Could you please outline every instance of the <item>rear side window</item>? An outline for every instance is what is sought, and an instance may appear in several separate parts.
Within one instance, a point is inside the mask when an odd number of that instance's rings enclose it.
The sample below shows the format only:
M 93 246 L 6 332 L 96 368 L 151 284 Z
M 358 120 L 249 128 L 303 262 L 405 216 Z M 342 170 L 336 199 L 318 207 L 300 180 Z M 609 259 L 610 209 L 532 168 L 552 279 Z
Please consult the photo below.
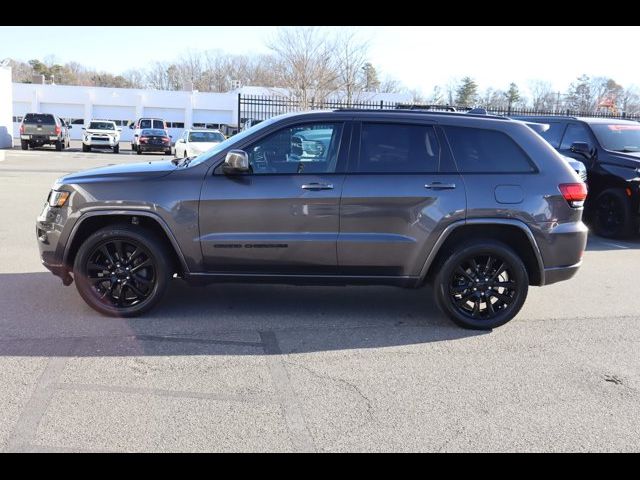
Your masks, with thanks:
M 143 129 L 152 128 L 152 124 L 151 120 L 147 119 L 144 119 L 140 121 L 140 123 L 139 128 Z M 163 127 L 158 127 L 161 128 Z
M 559 148 L 562 137 L 566 124 L 562 123 L 554 122 L 545 122 L 550 126 L 548 130 L 540 134 L 551 146 L 555 148 Z
M 49 114 L 27 113 L 24 118 L 23 123 L 34 124 L 40 124 L 53 125 L 56 123 L 53 114 Z
M 360 154 L 356 172 L 361 173 L 430 173 L 437 172 L 439 168 L 440 148 L 433 126 L 386 123 L 363 123 L 361 133 Z
M 535 168 L 521 148 L 505 133 L 493 130 L 462 127 L 450 127 L 444 127 L 454 155 L 459 171 L 463 173 L 527 173 L 534 172 Z
M 163 121 L 159 120 L 153 120 L 153 128 L 158 129 L 165 129 L 165 126 Z

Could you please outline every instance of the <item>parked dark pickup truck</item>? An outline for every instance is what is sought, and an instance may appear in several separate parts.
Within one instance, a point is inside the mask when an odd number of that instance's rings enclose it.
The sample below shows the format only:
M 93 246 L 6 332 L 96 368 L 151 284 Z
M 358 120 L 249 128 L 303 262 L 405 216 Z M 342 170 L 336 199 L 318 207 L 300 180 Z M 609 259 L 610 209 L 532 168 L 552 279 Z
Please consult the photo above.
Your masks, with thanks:
M 27 113 L 24 118 L 20 127 L 20 137 L 22 150 L 28 150 L 29 147 L 33 148 L 45 145 L 54 145 L 58 152 L 69 147 L 70 141 L 69 133 L 68 129 L 73 128 L 58 117 L 52 114 L 42 113 Z

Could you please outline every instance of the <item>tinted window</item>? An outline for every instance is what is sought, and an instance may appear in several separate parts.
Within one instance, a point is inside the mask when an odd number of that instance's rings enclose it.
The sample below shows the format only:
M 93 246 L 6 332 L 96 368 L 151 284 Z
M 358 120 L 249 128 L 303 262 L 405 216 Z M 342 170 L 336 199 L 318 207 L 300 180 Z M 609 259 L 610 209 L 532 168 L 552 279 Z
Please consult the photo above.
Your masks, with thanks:
M 165 130 L 153 129 L 145 129 L 141 131 L 141 135 L 158 136 L 167 136 L 167 134 Z
M 546 123 L 550 126 L 548 130 L 540 134 L 549 144 L 555 148 L 559 147 L 566 124 L 562 123 L 554 122 L 540 122 L 542 123 Z
M 330 173 L 335 171 L 342 128 L 342 124 L 332 123 L 324 124 L 307 124 L 284 128 L 250 145 L 245 148 L 249 156 L 250 165 L 254 174 L 283 174 Z
M 110 122 L 90 122 L 89 129 L 108 130 L 115 130 L 114 124 Z
M 141 119 L 139 128 L 143 129 L 148 128 L 152 128 L 151 120 L 145 119 L 147 120 L 142 120 Z M 160 128 L 162 128 L 161 126 Z
M 160 120 L 153 120 L 153 128 L 160 129 L 164 129 L 165 127 L 164 122 Z
M 192 131 L 189 135 L 189 142 L 220 142 L 224 140 L 224 138 L 222 134 L 218 132 L 202 132 Z
M 569 150 L 573 142 L 585 142 L 591 144 L 590 136 L 586 127 L 581 124 L 569 124 L 566 130 L 560 149 Z
M 421 125 L 414 125 L 371 123 L 362 124 L 359 162 L 355 171 L 365 173 L 407 173 L 436 172 L 439 167 L 440 149 L 433 127 Z
M 522 173 L 535 171 L 523 150 L 506 134 L 495 130 L 460 127 L 444 127 L 458 167 L 461 172 L 472 173 Z
M 640 151 L 640 124 L 592 124 L 591 127 L 600 143 L 605 149 L 624 152 L 636 152 Z
M 52 125 L 56 123 L 54 116 L 50 114 L 46 114 L 28 113 L 24 118 L 24 123 L 43 124 Z

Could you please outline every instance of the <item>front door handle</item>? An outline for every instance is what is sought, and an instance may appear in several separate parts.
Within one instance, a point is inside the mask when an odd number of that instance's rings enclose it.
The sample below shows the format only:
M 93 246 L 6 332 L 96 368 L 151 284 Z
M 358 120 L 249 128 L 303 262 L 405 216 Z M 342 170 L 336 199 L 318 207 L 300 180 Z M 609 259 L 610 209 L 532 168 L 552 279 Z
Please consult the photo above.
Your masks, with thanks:
M 307 184 L 303 184 L 300 188 L 307 190 L 329 190 L 334 188 L 332 184 L 318 183 L 311 183 Z
M 434 182 L 430 184 L 426 184 L 423 186 L 427 189 L 437 190 L 454 189 L 456 188 L 456 184 L 451 183 Z

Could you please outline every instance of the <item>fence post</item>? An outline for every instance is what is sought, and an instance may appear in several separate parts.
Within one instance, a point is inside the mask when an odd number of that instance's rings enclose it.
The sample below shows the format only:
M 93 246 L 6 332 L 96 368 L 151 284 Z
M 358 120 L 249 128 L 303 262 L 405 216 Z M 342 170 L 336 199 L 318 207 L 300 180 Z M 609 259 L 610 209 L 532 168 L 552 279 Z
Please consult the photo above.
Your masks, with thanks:
M 384 102 L 382 99 L 380 102 L 380 109 L 384 109 Z
M 241 132 L 240 131 L 241 113 L 241 93 L 238 93 L 238 97 L 237 110 L 238 108 L 237 117 L 237 133 Z

